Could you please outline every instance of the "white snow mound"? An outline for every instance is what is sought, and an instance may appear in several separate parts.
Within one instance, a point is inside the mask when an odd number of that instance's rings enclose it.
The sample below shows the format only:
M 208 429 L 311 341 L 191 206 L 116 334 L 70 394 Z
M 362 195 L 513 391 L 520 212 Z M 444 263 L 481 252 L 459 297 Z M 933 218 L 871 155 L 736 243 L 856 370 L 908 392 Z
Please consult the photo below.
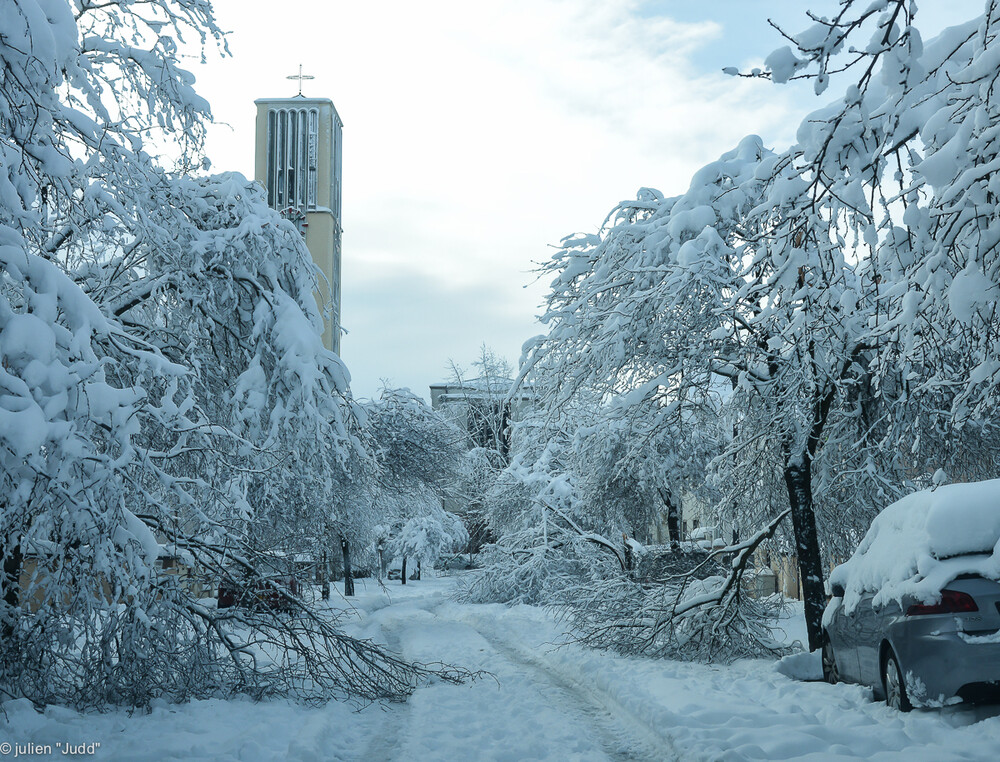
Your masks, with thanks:
M 850 560 L 834 569 L 830 576 L 830 583 L 842 585 L 845 591 L 843 605 L 849 614 L 863 594 L 875 593 L 874 606 L 909 596 L 928 603 L 938 599 L 941 588 L 961 574 L 978 574 L 988 578 L 1000 579 L 1000 479 L 973 483 L 952 484 L 916 492 L 885 508 L 874 520 L 868 532 Z

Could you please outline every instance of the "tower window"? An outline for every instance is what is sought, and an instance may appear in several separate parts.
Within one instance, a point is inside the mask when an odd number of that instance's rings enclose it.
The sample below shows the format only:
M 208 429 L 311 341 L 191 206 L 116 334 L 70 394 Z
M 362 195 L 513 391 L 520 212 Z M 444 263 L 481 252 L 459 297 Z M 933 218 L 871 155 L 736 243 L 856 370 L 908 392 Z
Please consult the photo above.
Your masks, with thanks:
M 268 111 L 267 160 L 267 189 L 269 206 L 280 211 L 288 209 L 305 210 L 315 209 L 317 204 L 317 157 L 319 114 L 317 109 L 278 108 Z

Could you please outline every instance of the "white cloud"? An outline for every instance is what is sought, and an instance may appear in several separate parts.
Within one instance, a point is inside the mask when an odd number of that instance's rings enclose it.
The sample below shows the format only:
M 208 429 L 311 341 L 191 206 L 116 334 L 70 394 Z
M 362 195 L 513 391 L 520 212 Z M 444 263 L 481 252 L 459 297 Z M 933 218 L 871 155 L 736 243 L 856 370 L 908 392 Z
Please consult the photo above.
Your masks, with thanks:
M 208 150 L 217 168 L 252 172 L 253 98 L 294 93 L 294 84 L 283 79 L 301 64 L 316 80 L 306 83 L 305 94 L 331 96 L 345 121 L 344 256 L 344 356 L 355 377 L 356 393 L 369 397 L 382 376 L 426 394 L 426 384 L 445 375 L 448 357 L 467 364 L 484 341 L 514 359 L 521 342 L 542 329 L 531 321 L 545 290 L 539 284 L 525 290 L 533 263 L 551 255 L 549 246 L 575 230 L 595 230 L 615 203 L 648 184 L 670 193 L 683 189 L 693 171 L 753 131 L 778 144 L 789 141 L 800 110 L 785 90 L 696 70 L 690 56 L 723 36 L 719 21 L 678 22 L 662 16 L 641 16 L 638 4 L 624 0 L 446 0 L 417 3 L 392 0 L 376 3 L 216 0 L 222 26 L 233 26 L 232 59 L 196 69 L 204 93 L 233 131 L 215 130 Z

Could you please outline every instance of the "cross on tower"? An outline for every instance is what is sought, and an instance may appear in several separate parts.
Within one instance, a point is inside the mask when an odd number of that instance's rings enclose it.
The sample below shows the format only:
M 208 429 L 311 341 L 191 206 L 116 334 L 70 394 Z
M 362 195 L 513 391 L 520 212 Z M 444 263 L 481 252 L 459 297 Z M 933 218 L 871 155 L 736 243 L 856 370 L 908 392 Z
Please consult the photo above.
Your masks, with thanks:
M 298 80 L 299 85 L 299 89 L 298 96 L 302 96 L 302 84 L 303 80 L 310 80 L 315 78 L 311 75 L 304 75 L 302 72 L 302 66 L 300 63 L 299 69 L 299 73 L 296 75 L 292 75 L 285 77 L 289 79 Z

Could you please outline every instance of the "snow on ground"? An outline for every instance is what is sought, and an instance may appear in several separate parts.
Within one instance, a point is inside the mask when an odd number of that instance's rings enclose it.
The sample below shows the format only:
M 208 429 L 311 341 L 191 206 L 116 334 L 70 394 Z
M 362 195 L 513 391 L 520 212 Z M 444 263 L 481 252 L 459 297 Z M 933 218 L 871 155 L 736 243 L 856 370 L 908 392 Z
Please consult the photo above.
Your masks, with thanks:
M 364 709 L 336 703 L 319 708 L 298 707 L 287 702 L 203 701 L 181 706 L 157 705 L 150 714 L 85 715 L 54 707 L 39 715 L 25 702 L 6 702 L 7 722 L 0 718 L 0 761 L 4 758 L 2 742 L 53 746 L 53 754 L 20 755 L 25 759 L 57 758 L 56 743 L 100 743 L 93 760 L 373 760 L 785 760 L 994 760 L 1000 743 L 1000 707 L 917 711 L 905 716 L 872 701 L 869 689 L 791 679 L 816 671 L 809 657 L 793 657 L 780 665 L 764 660 L 717 666 L 624 658 L 565 645 L 559 624 L 538 608 L 454 604 L 448 597 L 454 577 L 380 587 L 371 581 L 359 580 L 356 599 L 334 601 L 336 608 L 352 608 L 349 633 L 378 640 L 418 661 L 443 661 L 492 673 L 466 685 L 434 683 L 419 688 L 406 704 Z M 805 637 L 799 610 L 782 625 L 788 642 Z
M 20 759 L 66 759 L 62 752 L 66 745 L 101 744 L 92 755 L 80 754 L 81 759 L 139 762 L 169 762 L 185 760 L 196 762 L 269 762 L 273 760 L 360 760 L 368 740 L 387 717 L 378 710 L 356 714 L 348 704 L 332 704 L 319 709 L 306 708 L 285 702 L 263 702 L 207 700 L 183 705 L 158 705 L 149 714 L 120 712 L 86 716 L 66 709 L 50 707 L 42 715 L 35 712 L 28 701 L 6 701 L 7 722 L 0 721 L 0 741 L 21 747 Z M 52 753 L 25 754 L 28 745 L 52 747 Z M 0 760 L 15 759 L 14 748 L 8 751 L 0 742 Z

